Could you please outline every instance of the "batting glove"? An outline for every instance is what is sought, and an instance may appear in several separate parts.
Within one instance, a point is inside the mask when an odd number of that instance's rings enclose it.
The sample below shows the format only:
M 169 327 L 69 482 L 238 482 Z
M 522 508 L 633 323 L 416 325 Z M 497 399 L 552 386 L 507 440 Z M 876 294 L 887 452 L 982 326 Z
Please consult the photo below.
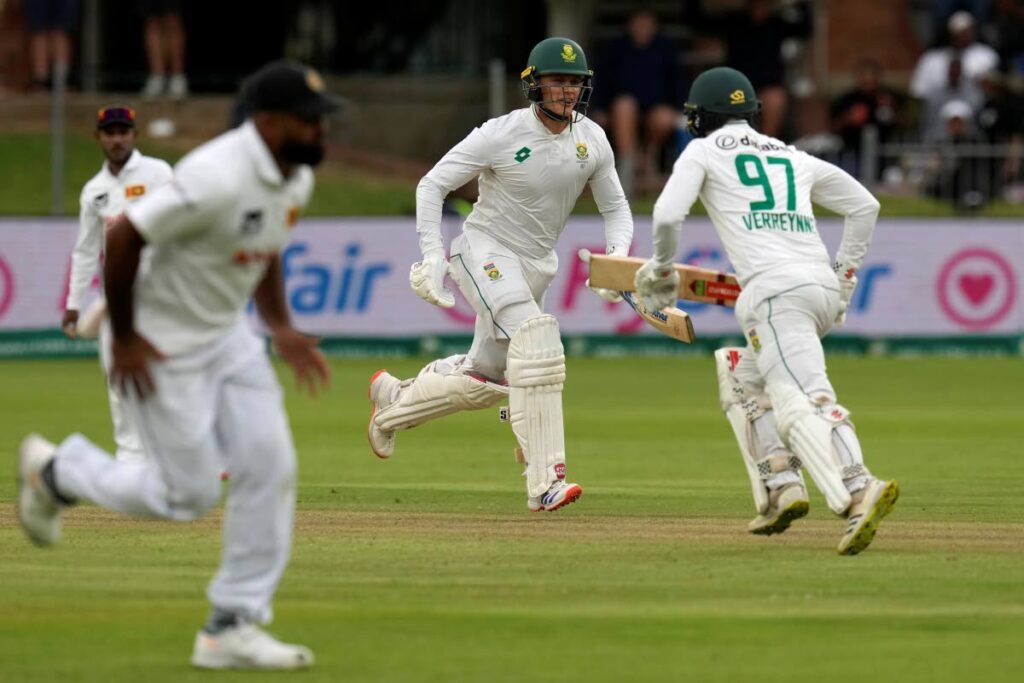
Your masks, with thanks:
M 840 261 L 836 261 L 833 267 L 839 282 L 839 311 L 835 319 L 835 326 L 842 326 L 845 322 L 848 308 L 858 281 L 856 274 L 857 268 Z
M 617 291 L 608 289 L 590 286 L 589 278 L 584 282 L 588 288 L 609 303 L 618 303 L 624 299 Z M 591 254 L 590 250 L 584 248 L 577 251 L 578 258 L 585 263 L 589 264 Z M 614 248 L 608 252 L 609 256 L 614 254 Z
M 674 306 L 678 298 L 679 275 L 672 264 L 661 264 L 652 259 L 644 264 L 636 273 L 634 282 L 637 294 L 642 298 L 644 306 L 649 310 L 657 311 L 669 306 Z
M 429 303 L 444 308 L 452 308 L 455 304 L 454 294 L 444 286 L 444 279 L 448 272 L 448 263 L 442 251 L 437 251 L 423 256 L 423 260 L 412 265 L 409 278 L 411 288 L 416 294 Z

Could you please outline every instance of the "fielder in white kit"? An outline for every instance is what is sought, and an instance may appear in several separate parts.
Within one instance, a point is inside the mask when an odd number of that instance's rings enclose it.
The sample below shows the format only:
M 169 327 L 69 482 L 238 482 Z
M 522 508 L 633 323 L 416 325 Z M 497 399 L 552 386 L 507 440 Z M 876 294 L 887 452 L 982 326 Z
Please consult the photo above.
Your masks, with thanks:
M 856 283 L 856 272 L 866 255 L 880 206 L 864 187 L 840 169 L 757 132 L 750 124 L 760 108 L 747 77 L 723 66 L 706 71 L 694 81 L 686 107 L 690 128 L 696 137 L 681 154 L 654 210 L 654 256 L 636 274 L 636 288 L 648 306 L 656 309 L 675 304 L 678 276 L 671 267 L 677 251 L 682 222 L 699 196 L 707 211 L 743 287 L 735 312 L 749 343 L 745 349 L 724 348 L 716 352 L 721 404 L 733 428 L 750 477 L 758 516 L 749 526 L 750 532 L 768 535 L 785 531 L 793 520 L 808 514 L 809 500 L 799 467 L 807 469 L 833 511 L 848 520 L 837 550 L 844 555 L 856 555 L 872 542 L 879 522 L 898 499 L 898 483 L 875 478 L 864 465 L 861 448 L 846 408 L 840 405 L 827 375 L 820 338 L 842 323 Z M 833 266 L 815 225 L 812 201 L 846 217 L 842 241 Z
M 191 661 L 196 667 L 293 669 L 309 666 L 314 658 L 306 647 L 281 643 L 256 625 L 272 620 L 272 599 L 290 554 L 295 499 L 296 459 L 280 387 L 261 340 L 251 329 L 243 311 L 251 296 L 281 357 L 294 368 L 298 385 L 313 390 L 329 379 L 328 367 L 313 341 L 292 328 L 285 302 L 280 254 L 298 213 L 311 196 L 314 166 L 323 158 L 324 115 L 337 109 L 316 72 L 291 62 L 274 62 L 248 79 L 243 94 L 253 115 L 247 123 L 195 149 L 176 166 L 174 179 L 129 208 L 109 230 L 104 274 L 112 331 L 111 378 L 137 422 L 147 458 L 142 462 L 124 462 L 111 457 L 78 433 L 56 446 L 33 434 L 22 443 L 19 465 L 19 517 L 25 532 L 40 546 L 59 540 L 61 507 L 86 499 L 116 512 L 140 518 L 194 520 L 220 501 L 222 470 L 232 473 L 225 511 L 222 562 L 206 593 L 213 609 L 207 624 L 197 634 Z M 135 279 L 143 246 L 152 250 L 150 269 Z
M 102 108 L 97 115 L 96 137 L 107 158 L 101 169 L 83 188 L 80 199 L 79 233 L 72 253 L 68 295 L 61 327 L 69 337 L 94 338 L 98 332 L 104 335 L 100 340 L 100 359 L 105 376 L 109 375 L 110 365 L 109 343 L 105 333 L 109 328 L 100 324 L 106 313 L 106 304 L 101 295 L 80 318 L 81 305 L 99 269 L 107 229 L 128 207 L 170 180 L 173 173 L 167 161 L 142 155 L 135 147 L 136 133 L 136 113 L 131 107 L 116 105 Z M 116 455 L 119 459 L 137 459 L 145 457 L 136 427 L 121 405 L 118 393 L 108 382 L 108 396 L 117 448 Z
M 434 360 L 412 379 L 402 381 L 382 370 L 372 378 L 369 392 L 373 410 L 368 429 L 371 448 L 382 459 L 392 455 L 397 432 L 461 410 L 486 408 L 508 399 L 512 429 L 519 444 L 518 457 L 524 465 L 530 511 L 552 511 L 577 500 L 583 488 L 566 480 L 562 396 L 566 370 L 558 323 L 554 317 L 543 313 L 543 298 L 558 268 L 554 247 L 581 192 L 589 184 L 605 223 L 607 253 L 627 254 L 633 236 L 632 216 L 614 167 L 613 153 L 604 131 L 584 116 L 590 98 L 592 74 L 581 46 L 566 38 L 547 38 L 535 46 L 521 75 L 523 90 L 532 105 L 486 122 L 449 151 L 421 181 L 417 189 L 417 228 L 423 259 L 411 268 L 410 285 L 419 296 L 436 306 L 453 307 L 455 298 L 442 284 L 448 273 L 476 311 L 475 337 L 468 354 Z M 442 204 L 446 194 L 479 177 L 479 197 L 446 259 L 440 226 Z M 597 293 L 609 300 L 618 300 L 618 294 L 602 290 Z

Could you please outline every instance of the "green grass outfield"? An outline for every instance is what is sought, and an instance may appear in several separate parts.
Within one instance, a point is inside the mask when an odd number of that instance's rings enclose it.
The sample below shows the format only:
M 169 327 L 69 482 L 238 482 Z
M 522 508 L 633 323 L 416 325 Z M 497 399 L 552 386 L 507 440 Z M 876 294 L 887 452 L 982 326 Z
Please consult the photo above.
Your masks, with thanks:
M 352 168 L 341 162 L 327 160 L 317 171 L 316 190 L 305 214 L 311 216 L 380 216 L 411 215 L 415 213 L 415 179 L 395 178 L 387 174 Z M 15 216 L 50 214 L 51 193 L 49 136 L 44 133 L 0 133 L 0 179 L 0 214 Z M 73 132 L 66 139 L 63 197 L 64 215 L 78 215 L 80 189 L 99 169 L 103 159 L 96 142 L 91 136 Z M 883 217 L 951 217 L 955 215 L 952 203 L 921 197 L 880 196 Z M 175 162 L 187 151 L 178 145 L 164 141 L 151 141 L 141 137 L 138 143 L 141 152 Z M 998 201 L 986 206 L 978 215 L 986 217 L 1024 217 L 1024 206 Z M 630 203 L 635 214 L 651 215 L 656 196 L 638 197 Z M 588 192 L 578 202 L 576 212 L 595 215 L 598 208 Z M 693 213 L 703 215 L 703 207 L 698 204 Z M 831 215 L 828 211 L 818 207 L 818 215 Z
M 555 514 L 529 514 L 513 453 L 513 438 L 494 410 L 460 415 L 402 434 L 392 461 L 377 461 L 365 443 L 365 382 L 378 363 L 336 359 L 333 390 L 319 399 L 287 396 L 300 458 L 299 505 L 293 558 L 278 595 L 275 634 L 313 647 L 318 663 L 300 681 L 1024 681 L 1024 398 L 1024 366 L 1019 359 L 898 359 L 835 357 L 829 367 L 843 401 L 853 412 L 871 468 L 902 483 L 903 497 L 867 552 L 849 559 L 834 554 L 842 526 L 814 492 L 811 515 L 778 538 L 758 538 L 744 533 L 753 506 L 733 437 L 718 407 L 711 359 L 569 359 L 566 409 L 570 475 L 587 490 L 580 502 Z M 29 545 L 15 525 L 12 478 L 1 480 L 0 492 L 0 681 L 142 681 L 283 680 L 287 675 L 196 673 L 186 664 L 195 630 L 207 616 L 203 590 L 219 558 L 218 513 L 193 524 L 131 523 L 86 505 L 68 514 L 63 545 L 44 551 Z M 95 361 L 0 361 L 0 447 L 12 472 L 17 443 L 31 429 L 56 438 L 76 428 L 109 446 L 106 399 Z M 413 373 L 420 360 L 391 361 L 395 374 Z

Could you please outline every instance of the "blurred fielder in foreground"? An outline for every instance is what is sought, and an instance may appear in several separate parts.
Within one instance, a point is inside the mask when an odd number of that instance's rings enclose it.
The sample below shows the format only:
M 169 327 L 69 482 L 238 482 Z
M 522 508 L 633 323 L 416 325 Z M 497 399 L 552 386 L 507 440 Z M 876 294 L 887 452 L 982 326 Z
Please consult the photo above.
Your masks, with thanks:
M 880 521 L 894 506 L 899 492 L 897 482 L 877 480 L 865 467 L 860 445 L 847 411 L 838 401 L 828 378 L 820 338 L 842 323 L 856 283 L 856 272 L 865 257 L 880 206 L 864 187 L 842 170 L 759 133 L 750 125 L 761 107 L 747 78 L 739 72 L 722 66 L 705 72 L 694 81 L 686 107 L 691 130 L 697 138 L 684 149 L 654 209 L 654 256 L 636 273 L 636 290 L 655 310 L 676 301 L 679 274 L 672 268 L 683 221 L 698 196 L 704 204 L 742 284 L 735 312 L 749 342 L 745 349 L 721 349 L 716 352 L 722 406 L 734 430 L 751 479 L 758 516 L 749 526 L 751 533 L 770 534 L 784 532 L 792 521 L 806 515 L 810 504 L 799 466 L 808 470 L 832 510 L 848 520 L 837 550 L 844 555 L 855 555 L 870 545 Z M 833 266 L 815 225 L 812 201 L 846 217 L 844 236 Z
M 566 38 L 548 38 L 534 47 L 520 79 L 530 106 L 486 122 L 449 151 L 421 181 L 417 189 L 417 228 L 423 259 L 411 268 L 410 283 L 416 294 L 432 304 L 449 308 L 456 302 L 442 282 L 448 273 L 476 311 L 475 337 L 468 353 L 432 361 L 414 378 L 402 381 L 382 370 L 372 378 L 369 393 L 374 408 L 368 429 L 371 448 L 382 459 L 392 455 L 397 432 L 461 410 L 486 408 L 508 399 L 512 429 L 520 445 L 517 455 L 524 465 L 530 511 L 552 511 L 577 500 L 583 488 L 566 480 L 562 396 L 566 372 L 558 322 L 543 312 L 543 297 L 556 273 L 557 261 L 553 248 L 583 188 L 588 182 L 605 221 L 607 253 L 627 254 L 634 230 L 630 211 L 615 171 L 613 153 L 603 130 L 584 116 L 590 99 L 592 74 L 580 45 Z M 479 177 L 479 197 L 446 259 L 440 227 L 442 203 L 446 194 Z M 610 300 L 620 300 L 617 293 L 599 292 Z
M 196 636 L 191 662 L 197 667 L 290 669 L 310 666 L 314 657 L 306 647 L 281 643 L 256 625 L 272 620 L 272 598 L 289 559 L 295 499 L 296 459 L 280 388 L 261 339 L 253 333 L 243 311 L 252 297 L 280 356 L 294 368 L 298 385 L 313 391 L 328 380 L 328 368 L 315 343 L 292 328 L 284 296 L 280 254 L 299 211 L 312 195 L 312 167 L 323 158 L 324 116 L 337 108 L 315 71 L 279 61 L 261 69 L 245 84 L 252 120 L 195 149 L 176 166 L 174 179 L 129 208 L 109 229 L 104 273 L 112 333 L 111 377 L 138 426 L 147 459 L 143 462 L 124 462 L 111 457 L 78 433 L 56 446 L 34 434 L 22 442 L 19 471 L 19 516 L 25 532 L 40 546 L 58 541 L 62 508 L 81 498 L 133 517 L 192 521 L 217 504 L 221 496 L 221 471 L 231 471 L 224 523 L 222 563 L 206 592 L 213 608 L 208 623 Z M 151 268 L 135 280 L 143 247 L 152 249 Z
M 110 329 L 100 323 L 106 318 L 106 301 L 100 296 L 79 320 L 79 314 L 82 302 L 98 270 L 105 247 L 106 230 L 126 208 L 171 179 L 173 171 L 167 162 L 141 154 L 136 148 L 136 115 L 134 110 L 125 106 L 110 106 L 99 110 L 95 135 L 107 159 L 99 171 L 83 188 L 80 200 L 80 221 L 78 237 L 72 254 L 68 296 L 61 326 L 67 336 L 90 338 Z M 144 458 L 142 446 L 136 427 L 122 406 L 118 393 L 110 383 L 108 378 L 108 394 L 119 460 Z M 110 374 L 109 339 L 105 333 L 100 342 L 100 357 L 105 376 Z M 146 249 L 140 269 L 144 272 L 148 267 Z

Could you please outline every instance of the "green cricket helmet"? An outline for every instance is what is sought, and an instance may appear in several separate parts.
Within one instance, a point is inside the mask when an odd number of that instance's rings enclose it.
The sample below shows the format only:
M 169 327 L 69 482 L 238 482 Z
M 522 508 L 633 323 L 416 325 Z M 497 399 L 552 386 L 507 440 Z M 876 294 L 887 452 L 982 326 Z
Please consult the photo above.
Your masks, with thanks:
M 684 106 L 687 127 L 696 137 L 703 137 L 732 119 L 743 119 L 754 122 L 761 109 L 761 104 L 749 80 L 743 73 L 728 67 L 715 67 L 700 74 L 692 84 L 688 99 Z
M 575 121 L 585 114 L 590 102 L 593 72 L 589 67 L 586 56 L 579 44 L 569 38 L 553 37 L 541 41 L 532 49 L 528 58 L 528 65 L 521 73 L 521 87 L 527 99 L 537 104 L 543 113 L 558 121 Z M 582 77 L 582 86 L 574 107 L 575 115 L 572 119 L 556 114 L 544 105 L 564 101 L 560 99 L 545 99 L 544 87 L 539 84 L 537 77 L 550 74 L 571 75 Z

